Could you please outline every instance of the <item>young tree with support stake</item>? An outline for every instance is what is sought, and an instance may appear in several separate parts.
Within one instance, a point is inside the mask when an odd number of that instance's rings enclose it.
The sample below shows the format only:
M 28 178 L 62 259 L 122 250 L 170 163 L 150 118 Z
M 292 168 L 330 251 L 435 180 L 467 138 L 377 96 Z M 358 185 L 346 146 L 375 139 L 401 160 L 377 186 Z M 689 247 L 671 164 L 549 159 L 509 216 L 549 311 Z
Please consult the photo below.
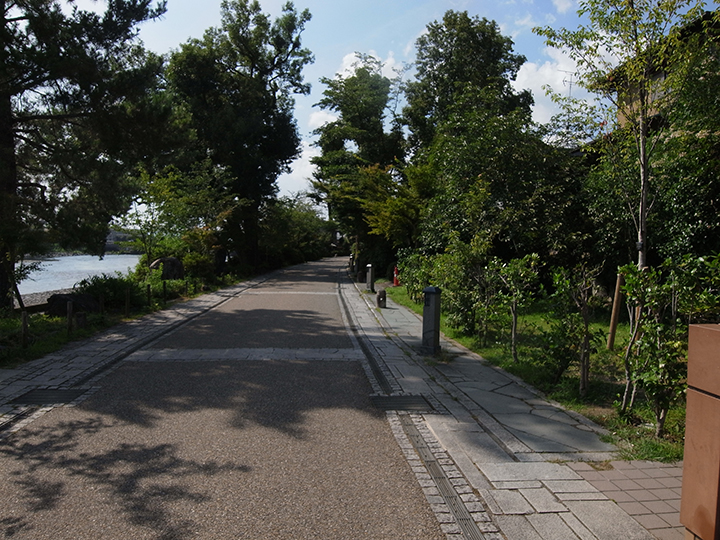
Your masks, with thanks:
M 606 109 L 606 118 L 614 122 L 616 131 L 608 141 L 624 141 L 626 133 L 632 142 L 635 157 L 636 173 L 635 193 L 626 194 L 627 203 L 631 212 L 637 234 L 638 268 L 648 266 L 648 217 L 653 206 L 652 157 L 660 138 L 663 124 L 659 120 L 665 110 L 672 105 L 673 95 L 669 86 L 684 83 L 676 77 L 666 77 L 667 71 L 675 68 L 686 60 L 682 29 L 703 17 L 705 3 L 701 0 L 670 0 L 659 2 L 652 0 L 585 0 L 580 3 L 579 15 L 587 17 L 591 23 L 574 31 L 565 29 L 537 28 L 535 32 L 547 38 L 547 45 L 566 51 L 577 64 L 577 79 L 579 84 L 597 96 L 599 105 Z
M 598 96 L 601 103 L 610 103 L 615 114 L 614 129 L 602 140 L 600 163 L 603 175 L 617 181 L 606 186 L 625 196 L 637 234 L 638 264 L 621 269 L 626 277 L 625 291 L 631 306 L 631 333 L 624 360 L 626 387 L 619 409 L 624 415 L 632 409 L 635 389 L 642 386 L 656 411 L 656 436 L 661 437 L 669 404 L 680 395 L 684 384 L 685 363 L 675 309 L 668 325 L 663 315 L 668 305 L 676 306 L 677 283 L 661 284 L 661 270 L 649 267 L 649 217 L 656 201 L 663 201 L 664 191 L 676 189 L 668 179 L 661 181 L 655 173 L 673 159 L 663 147 L 663 131 L 673 127 L 675 109 L 683 106 L 688 86 L 698 84 L 697 79 L 687 76 L 699 56 L 700 44 L 716 21 L 716 15 L 706 13 L 701 0 L 672 0 L 657 2 L 649 0 L 585 0 L 578 14 L 589 17 L 590 26 L 573 31 L 544 28 L 536 31 L 546 37 L 549 45 L 565 49 L 577 63 L 579 83 Z

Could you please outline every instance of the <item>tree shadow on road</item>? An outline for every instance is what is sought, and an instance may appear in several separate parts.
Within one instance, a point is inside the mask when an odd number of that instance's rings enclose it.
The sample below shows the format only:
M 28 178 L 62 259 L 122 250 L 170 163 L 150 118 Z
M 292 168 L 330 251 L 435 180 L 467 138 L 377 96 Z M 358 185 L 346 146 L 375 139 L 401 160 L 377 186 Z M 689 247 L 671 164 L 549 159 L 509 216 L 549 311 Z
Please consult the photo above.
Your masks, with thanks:
M 182 436 L 157 427 L 168 423 L 181 430 L 188 415 L 212 419 L 222 417 L 223 421 L 208 428 L 207 439 L 191 441 L 197 448 L 213 444 L 212 437 L 230 437 L 253 446 L 247 439 L 259 429 L 269 429 L 279 437 L 308 443 L 307 418 L 313 411 L 346 410 L 379 419 L 385 415 L 369 404 L 371 388 L 360 365 L 352 361 L 264 361 L 206 362 L 128 363 L 101 381 L 103 388 L 75 409 L 59 409 L 0 442 L 0 472 L 7 480 L 0 488 L 0 499 L 15 501 L 0 512 L 0 536 L 33 538 L 36 526 L 45 530 L 47 517 L 56 512 L 65 513 L 78 497 L 78 492 L 94 485 L 93 497 L 113 506 L 133 526 L 154 531 L 158 539 L 182 539 L 196 536 L 198 527 L 188 514 L 177 512 L 177 507 L 195 506 L 199 509 L 216 503 L 217 493 L 207 494 L 200 479 L 250 472 L 253 468 L 236 462 L 243 454 L 240 447 L 229 461 L 205 459 L 170 441 Z M 126 440 L 119 438 L 139 431 L 139 437 Z M 74 420 L 51 422 L 51 415 Z M 199 428 L 187 425 L 189 432 Z
M 251 468 L 230 462 L 198 461 L 181 457 L 173 444 L 120 443 L 98 451 L 86 445 L 87 440 L 113 424 L 98 417 L 42 426 L 40 421 L 0 442 L 1 471 L 6 480 L 0 487 L 4 516 L 0 517 L 0 534 L 6 537 L 34 537 L 34 529 L 46 530 L 53 510 L 68 512 L 68 505 L 82 503 L 82 492 L 90 488 L 93 495 L 100 493 L 104 499 L 118 506 L 132 524 L 156 531 L 158 539 L 181 539 L 196 536 L 196 527 L 191 519 L 178 519 L 169 512 L 168 503 L 179 501 L 196 505 L 210 500 L 210 495 L 186 483 L 185 479 L 199 475 L 207 477 L 235 472 L 248 472 Z
M 103 415 L 113 416 L 125 422 L 152 428 L 164 415 L 206 410 L 222 410 L 231 412 L 231 428 L 242 429 L 252 424 L 272 429 L 295 438 L 305 438 L 304 422 L 308 411 L 323 409 L 351 409 L 379 418 L 385 414 L 372 406 L 369 397 L 372 389 L 360 365 L 352 361 L 249 360 L 245 361 L 227 361 L 129 363 L 109 377 L 105 386 L 123 390 L 96 394 L 82 406 Z
M 282 303 L 274 309 L 266 309 L 257 307 L 258 295 L 250 295 L 233 301 L 236 308 L 229 310 L 213 310 L 154 344 L 152 348 L 195 349 L 266 348 L 313 349 L 329 348 L 334 349 L 353 349 L 353 344 L 341 322 L 341 316 L 339 308 L 334 297 L 310 300 L 304 299 L 303 306 L 315 305 L 318 309 L 297 309 L 292 307 L 292 297 L 272 298 L 276 302 Z

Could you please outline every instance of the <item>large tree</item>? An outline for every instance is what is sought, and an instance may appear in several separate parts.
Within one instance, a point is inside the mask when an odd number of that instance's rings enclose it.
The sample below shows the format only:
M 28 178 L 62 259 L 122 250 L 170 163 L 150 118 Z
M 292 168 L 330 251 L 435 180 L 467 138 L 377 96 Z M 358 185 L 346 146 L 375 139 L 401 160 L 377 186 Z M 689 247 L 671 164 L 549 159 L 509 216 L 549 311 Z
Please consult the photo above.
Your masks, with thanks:
M 513 41 L 502 35 L 496 22 L 469 16 L 467 12 L 447 11 L 441 21 L 436 21 L 428 25 L 427 30 L 417 41 L 416 80 L 407 84 L 406 90 L 407 106 L 403 112 L 411 131 L 411 143 L 414 150 L 431 144 L 437 125 L 445 119 L 458 97 L 466 91 L 474 92 L 476 98 L 475 107 L 482 107 L 488 105 L 505 113 L 520 107 L 530 108 L 533 99 L 528 91 L 516 93 L 512 90 L 511 83 L 526 58 L 512 51 Z M 485 98 L 477 93 L 477 89 L 489 89 Z
M 127 207 L 127 191 L 123 182 L 131 162 L 142 156 L 137 149 L 147 142 L 146 150 L 151 148 L 152 136 L 133 146 L 134 136 L 142 137 L 137 116 L 153 117 L 153 100 L 147 96 L 161 69 L 160 59 L 145 55 L 136 40 L 138 24 L 162 15 L 165 2 L 153 7 L 150 0 L 110 0 L 103 14 L 78 9 L 74 2 L 57 0 L 3 0 L 0 30 L 0 308 L 12 305 L 12 291 L 16 292 L 15 265 L 28 252 L 40 250 L 49 233 L 55 231 L 62 244 L 102 254 L 108 221 Z
M 244 262 L 252 266 L 257 263 L 260 210 L 264 202 L 273 199 L 277 192 L 276 179 L 299 153 L 300 139 L 293 115 L 293 93 L 309 93 L 309 86 L 303 82 L 302 68 L 313 59 L 310 51 L 302 47 L 300 36 L 311 14 L 306 10 L 298 14 L 290 1 L 284 5 L 282 15 L 273 22 L 256 0 L 225 0 L 221 6 L 222 26 L 208 30 L 202 40 L 192 39 L 171 56 L 168 74 L 172 90 L 192 115 L 192 125 L 198 134 L 200 156 L 209 156 L 217 166 L 226 167 L 233 179 L 227 186 L 238 202 L 233 217 L 225 221 L 222 240 L 226 248 L 237 252 Z
M 326 86 L 318 106 L 337 115 L 337 119 L 317 129 L 314 133 L 319 136 L 317 144 L 322 154 L 311 161 L 316 167 L 313 184 L 316 197 L 327 204 L 331 218 L 337 221 L 342 233 L 353 238 L 365 261 L 384 266 L 390 263 L 389 247 L 379 236 L 368 242 L 371 227 L 368 221 L 368 207 L 382 197 L 379 184 L 392 185 L 399 180 L 398 166 L 404 161 L 403 138 L 398 122 L 389 114 L 393 98 L 394 82 L 382 74 L 382 63 L 374 57 L 360 55 L 350 74 L 337 74 L 333 79 L 326 78 L 320 79 Z

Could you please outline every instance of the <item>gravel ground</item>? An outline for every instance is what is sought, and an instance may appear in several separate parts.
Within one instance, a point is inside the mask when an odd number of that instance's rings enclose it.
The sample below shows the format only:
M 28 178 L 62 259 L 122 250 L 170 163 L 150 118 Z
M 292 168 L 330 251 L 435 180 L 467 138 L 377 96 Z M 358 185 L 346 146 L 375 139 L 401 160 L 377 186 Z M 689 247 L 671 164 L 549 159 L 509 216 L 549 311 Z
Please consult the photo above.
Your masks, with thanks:
M 56 407 L 16 433 L 0 441 L 0 536 L 31 540 L 135 539 L 139 540 L 240 539 L 297 540 L 310 539 L 445 540 L 443 532 L 393 434 L 384 414 L 370 405 L 371 386 L 360 363 L 353 361 L 295 360 L 172 362 L 127 362 L 100 380 L 98 392 L 77 407 Z M 169 335 L 164 347 L 224 347 L 293 348 L 352 347 L 340 318 L 335 278 L 342 261 L 307 264 L 302 269 L 285 271 L 273 282 L 249 291 L 247 300 L 234 299 Z M 253 322 L 252 312 L 264 316 Z
M 102 390 L 78 407 L 53 410 L 17 434 L 0 443 L 0 498 L 3 502 L 0 523 L 0 535 L 20 539 L 253 539 L 373 539 L 442 540 L 443 534 L 391 432 L 384 415 L 369 405 L 370 387 L 359 364 L 352 362 L 249 361 L 230 363 L 129 363 L 102 380 Z
M 69 293 L 73 292 L 73 289 L 61 289 L 59 290 L 49 291 L 37 293 L 27 294 L 22 295 L 23 301 L 26 306 L 32 306 L 46 303 L 48 298 L 54 294 L 62 294 Z M 15 301 L 15 305 L 17 308 L 17 301 Z

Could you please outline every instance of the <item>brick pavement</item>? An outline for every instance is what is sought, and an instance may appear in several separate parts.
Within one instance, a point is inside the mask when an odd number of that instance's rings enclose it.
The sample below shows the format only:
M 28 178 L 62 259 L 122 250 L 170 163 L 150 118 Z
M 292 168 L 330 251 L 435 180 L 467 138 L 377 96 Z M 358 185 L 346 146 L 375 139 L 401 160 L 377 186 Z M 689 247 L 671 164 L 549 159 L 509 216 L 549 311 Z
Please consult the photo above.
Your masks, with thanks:
M 683 540 L 684 530 L 679 521 L 682 479 L 682 464 L 668 464 L 644 461 L 613 461 L 593 466 L 583 462 L 569 463 L 571 468 L 646 528 L 659 540 Z

